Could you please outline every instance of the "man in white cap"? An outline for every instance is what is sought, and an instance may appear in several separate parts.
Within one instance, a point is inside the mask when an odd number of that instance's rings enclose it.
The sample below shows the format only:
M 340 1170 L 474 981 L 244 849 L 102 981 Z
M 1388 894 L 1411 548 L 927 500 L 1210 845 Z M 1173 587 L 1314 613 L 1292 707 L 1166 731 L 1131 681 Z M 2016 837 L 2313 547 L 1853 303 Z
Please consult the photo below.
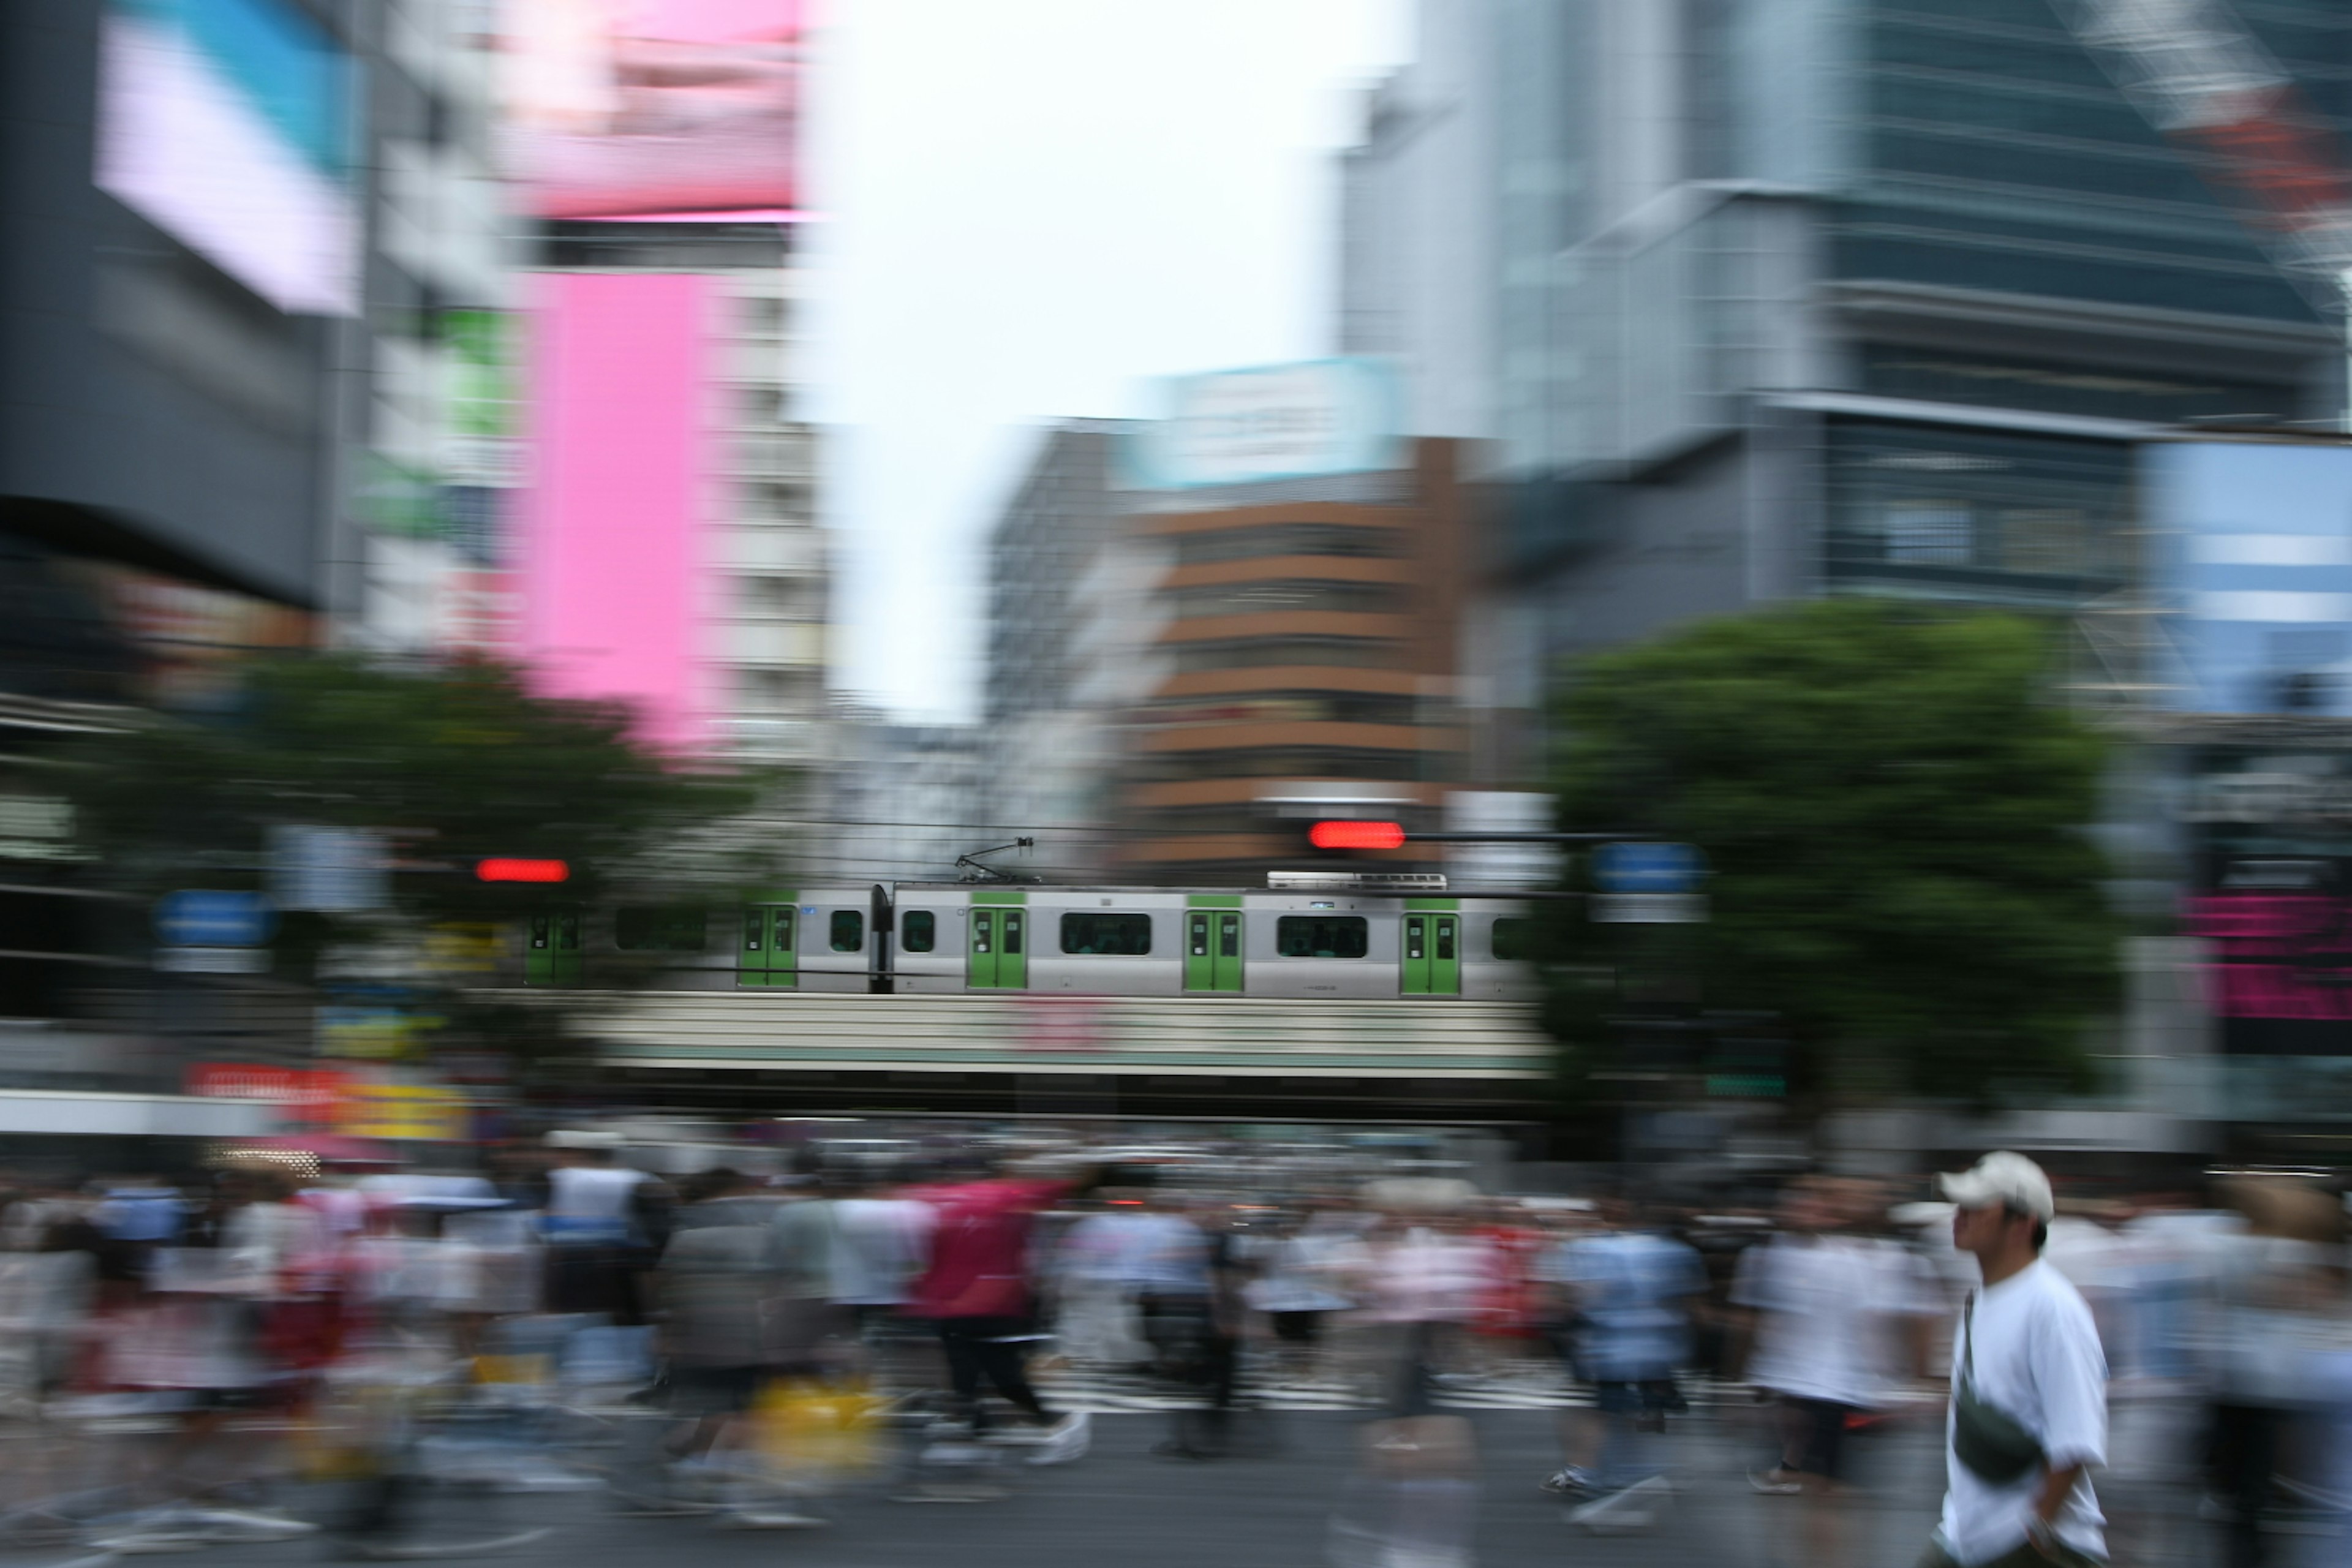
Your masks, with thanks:
M 2104 1523 L 2087 1473 L 2105 1461 L 2105 1362 L 2091 1312 L 2075 1288 L 2040 1258 L 2055 1206 L 2049 1180 L 2038 1165 L 2015 1152 L 1989 1153 L 1967 1173 L 1941 1176 L 1944 1194 L 1957 1205 L 1952 1226 L 1955 1246 L 1977 1258 L 1983 1283 L 1968 1300 L 1952 1356 L 1952 1405 L 1948 1420 L 1948 1489 L 1938 1529 L 1920 1568 L 2074 1568 L 2105 1560 Z

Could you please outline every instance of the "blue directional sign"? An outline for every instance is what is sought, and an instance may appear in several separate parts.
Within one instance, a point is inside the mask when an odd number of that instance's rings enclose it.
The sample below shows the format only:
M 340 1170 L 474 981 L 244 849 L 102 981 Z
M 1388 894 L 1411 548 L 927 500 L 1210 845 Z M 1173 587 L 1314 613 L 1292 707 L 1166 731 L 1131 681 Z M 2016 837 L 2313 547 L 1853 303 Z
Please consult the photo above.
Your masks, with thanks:
M 156 902 L 154 929 L 164 942 L 173 947 L 251 947 L 266 942 L 274 925 L 275 913 L 268 900 L 257 892 L 187 889 L 169 893 Z
M 1601 845 L 1591 855 L 1593 882 L 1604 892 L 1622 894 L 1687 894 L 1696 889 L 1706 874 L 1705 860 L 1696 847 L 1686 843 L 1623 841 Z

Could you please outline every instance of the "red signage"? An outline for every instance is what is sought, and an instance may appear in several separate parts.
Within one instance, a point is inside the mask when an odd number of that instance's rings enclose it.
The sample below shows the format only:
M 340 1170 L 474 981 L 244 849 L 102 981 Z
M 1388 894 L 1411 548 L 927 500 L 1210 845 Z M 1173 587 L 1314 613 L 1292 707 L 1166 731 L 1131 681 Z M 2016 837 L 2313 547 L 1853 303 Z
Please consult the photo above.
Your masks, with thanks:
M 259 1101 L 286 1106 L 294 1120 L 331 1124 L 348 1075 L 331 1069 L 303 1069 L 272 1065 L 210 1062 L 191 1065 L 185 1076 L 185 1092 L 192 1096 Z
M 1407 837 L 1402 826 L 1393 822 L 1332 820 L 1315 823 L 1309 832 L 1309 841 L 1315 848 L 1330 850 L 1389 850 L 1402 847 Z
M 476 877 L 484 882 L 553 884 L 569 880 L 568 863 L 559 859 L 499 858 L 483 859 L 476 865 Z

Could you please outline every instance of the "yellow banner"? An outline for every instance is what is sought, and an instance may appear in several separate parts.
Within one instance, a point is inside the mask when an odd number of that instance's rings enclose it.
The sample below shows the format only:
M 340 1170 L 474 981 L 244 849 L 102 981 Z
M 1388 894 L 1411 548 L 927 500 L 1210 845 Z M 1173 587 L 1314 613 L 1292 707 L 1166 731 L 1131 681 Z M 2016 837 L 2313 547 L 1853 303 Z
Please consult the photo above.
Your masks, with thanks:
M 456 1091 L 436 1086 L 353 1083 L 343 1086 L 337 1108 L 338 1131 L 353 1137 L 385 1140 L 461 1141 L 469 1135 L 467 1100 Z

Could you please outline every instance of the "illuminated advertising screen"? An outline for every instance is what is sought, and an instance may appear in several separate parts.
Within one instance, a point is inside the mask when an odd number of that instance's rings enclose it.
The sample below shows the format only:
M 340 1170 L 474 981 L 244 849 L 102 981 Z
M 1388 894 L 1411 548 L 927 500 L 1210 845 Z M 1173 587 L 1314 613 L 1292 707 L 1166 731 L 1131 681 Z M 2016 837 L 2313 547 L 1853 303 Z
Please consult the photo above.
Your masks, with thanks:
M 797 207 L 796 154 L 803 89 L 800 0 L 508 0 L 501 14 L 501 87 L 507 172 L 520 184 L 527 209 L 546 219 L 695 218 L 783 218 Z
M 2162 442 L 2148 447 L 2142 459 L 2158 605 L 2168 651 L 2152 676 L 2168 707 L 2182 712 L 2230 715 L 2294 713 L 2352 718 L 2352 447 L 2269 441 L 2214 439 Z
M 352 63 L 319 25 L 286 0 L 110 0 L 103 19 L 96 184 L 285 312 L 348 315 L 356 310 L 361 214 L 353 187 Z

